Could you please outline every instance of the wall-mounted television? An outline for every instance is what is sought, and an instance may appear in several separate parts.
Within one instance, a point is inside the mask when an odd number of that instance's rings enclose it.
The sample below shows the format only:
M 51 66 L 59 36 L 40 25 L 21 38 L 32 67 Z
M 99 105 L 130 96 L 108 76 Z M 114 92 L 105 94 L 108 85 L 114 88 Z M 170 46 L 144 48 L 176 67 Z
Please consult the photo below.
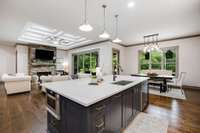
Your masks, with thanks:
M 54 51 L 47 50 L 37 49 L 36 48 L 35 55 L 35 59 L 44 60 L 53 60 L 54 56 Z

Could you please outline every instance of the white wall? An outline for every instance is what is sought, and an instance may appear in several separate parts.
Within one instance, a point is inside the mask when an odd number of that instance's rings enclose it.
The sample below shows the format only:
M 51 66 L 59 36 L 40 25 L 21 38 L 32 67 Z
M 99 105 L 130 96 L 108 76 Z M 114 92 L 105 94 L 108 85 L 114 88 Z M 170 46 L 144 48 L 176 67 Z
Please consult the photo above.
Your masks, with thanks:
M 17 53 L 17 73 L 21 73 L 28 74 L 28 46 L 17 45 L 16 47 Z
M 109 42 L 103 42 L 105 43 L 101 43 L 94 45 L 88 46 L 67 51 L 59 50 L 57 50 L 57 58 L 62 58 L 64 62 L 69 64 L 69 73 L 72 74 L 72 54 L 86 51 L 96 49 L 100 50 L 99 51 L 99 64 L 103 69 L 103 73 L 106 74 L 112 74 L 112 48 L 114 48 L 120 50 L 120 63 L 124 71 L 122 74 L 127 74 L 138 73 L 138 51 L 142 49 L 143 47 L 144 46 L 125 47 Z M 184 84 L 186 85 L 195 86 L 199 86 L 200 88 L 200 71 L 199 73 L 200 65 L 200 37 L 196 37 L 196 38 L 185 39 L 165 42 L 160 43 L 160 46 L 163 47 L 178 46 L 179 48 L 179 72 L 187 72 L 186 80 L 185 80 Z M 15 46 L 3 45 L 0 44 L 0 59 L 1 63 L 0 68 L 0 74 L 7 73 L 15 73 L 16 65 L 16 50 Z M 21 47 L 17 47 L 18 52 L 17 56 L 18 60 L 18 72 L 27 72 L 27 64 L 28 60 L 26 55 L 27 53 L 27 48 L 24 46 L 19 46 Z M 58 65 L 57 64 L 57 69 L 64 69 L 63 65 L 62 64 Z
M 179 72 L 187 72 L 186 78 L 184 82 L 185 85 L 194 86 L 198 86 L 200 87 L 200 46 L 200 37 L 195 37 L 197 38 L 192 38 L 179 40 L 163 42 L 160 43 L 161 48 L 162 47 L 179 46 Z M 142 46 L 136 46 L 134 47 L 129 47 L 125 48 L 126 64 L 125 69 L 125 73 L 128 74 L 134 73 L 138 73 L 138 51 L 142 49 L 144 47 Z
M 116 49 L 120 51 L 120 64 L 123 70 L 124 71 L 119 73 L 121 74 L 125 74 L 126 62 L 125 51 L 126 53 L 125 49 L 126 48 L 120 45 L 116 44 L 113 43 L 112 46 L 113 49 Z M 111 50 L 111 52 L 112 52 L 112 51 Z M 112 61 L 112 60 L 111 59 L 111 61 Z
M 56 65 L 56 69 L 59 70 L 64 70 L 64 63 L 68 63 L 68 59 L 67 56 L 68 56 L 66 51 L 64 50 L 57 49 L 56 52 L 56 63 L 57 61 Z
M 2 73 L 7 73 L 12 74 L 16 72 L 16 51 L 15 46 L 4 45 L 0 44 L 0 75 L 4 74 Z

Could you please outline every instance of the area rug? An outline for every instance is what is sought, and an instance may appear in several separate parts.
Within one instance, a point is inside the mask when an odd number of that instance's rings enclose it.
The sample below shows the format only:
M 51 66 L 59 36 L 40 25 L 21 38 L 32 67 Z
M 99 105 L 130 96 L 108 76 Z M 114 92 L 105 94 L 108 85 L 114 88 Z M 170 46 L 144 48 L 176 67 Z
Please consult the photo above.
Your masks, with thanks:
M 143 113 L 138 114 L 137 116 L 129 126 L 125 129 L 123 133 L 167 133 L 168 125 L 168 120 L 162 119 L 152 116 L 149 114 Z
M 168 92 L 164 92 L 160 93 L 160 91 L 152 88 L 150 88 L 149 91 L 150 94 L 158 95 L 161 96 L 173 98 L 177 99 L 186 100 L 186 97 L 185 94 L 183 89 L 183 95 L 180 89 L 172 89 Z

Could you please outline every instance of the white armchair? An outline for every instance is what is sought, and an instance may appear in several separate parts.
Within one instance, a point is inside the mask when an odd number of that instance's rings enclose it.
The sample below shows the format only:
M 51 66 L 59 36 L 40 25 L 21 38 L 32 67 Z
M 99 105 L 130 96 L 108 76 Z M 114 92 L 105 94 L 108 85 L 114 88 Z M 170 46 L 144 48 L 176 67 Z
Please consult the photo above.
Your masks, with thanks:
M 4 82 L 5 86 L 6 92 L 8 95 L 11 94 L 26 92 L 32 91 L 31 90 L 31 77 L 23 74 L 21 72 L 20 74 L 12 75 L 5 74 L 1 76 L 3 77 L 0 79 Z

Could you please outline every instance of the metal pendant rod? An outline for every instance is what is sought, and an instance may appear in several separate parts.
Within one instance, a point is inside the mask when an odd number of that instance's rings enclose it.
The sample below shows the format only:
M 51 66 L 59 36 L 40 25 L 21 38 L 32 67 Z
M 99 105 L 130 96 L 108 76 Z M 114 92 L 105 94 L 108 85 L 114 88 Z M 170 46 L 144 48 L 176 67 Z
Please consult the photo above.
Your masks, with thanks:
M 102 5 L 102 6 L 104 10 L 104 32 L 106 28 L 106 11 L 105 11 L 107 6 L 106 5 Z
M 119 17 L 118 13 L 116 16 L 115 14 L 116 22 L 116 37 L 118 37 L 118 15 Z

